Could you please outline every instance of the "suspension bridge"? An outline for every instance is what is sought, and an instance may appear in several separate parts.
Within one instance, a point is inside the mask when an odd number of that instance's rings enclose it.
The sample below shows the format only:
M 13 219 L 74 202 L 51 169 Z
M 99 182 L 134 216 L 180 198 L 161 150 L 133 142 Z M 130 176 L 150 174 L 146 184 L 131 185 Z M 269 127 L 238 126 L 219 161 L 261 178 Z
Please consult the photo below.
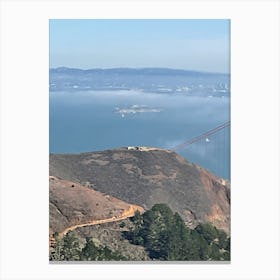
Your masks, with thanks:
M 229 160 L 230 162 L 230 121 L 221 124 L 214 128 L 204 132 L 194 137 L 175 146 L 171 150 L 178 152 L 190 160 L 197 163 L 202 166 L 208 169 L 217 175 L 224 177 L 229 179 L 230 174 Z

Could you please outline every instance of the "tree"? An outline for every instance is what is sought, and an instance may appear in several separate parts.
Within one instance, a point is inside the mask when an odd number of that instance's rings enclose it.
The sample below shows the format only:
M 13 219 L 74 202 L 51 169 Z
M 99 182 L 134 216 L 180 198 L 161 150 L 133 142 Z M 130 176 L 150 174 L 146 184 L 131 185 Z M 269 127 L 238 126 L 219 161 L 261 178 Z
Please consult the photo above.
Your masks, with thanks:
M 147 211 L 141 216 L 139 212 L 132 220 L 134 224 L 134 228 L 125 236 L 134 244 L 141 245 L 145 247 L 152 259 L 167 260 L 225 260 L 230 258 L 230 241 L 227 237 L 225 232 L 218 229 L 208 223 L 204 224 L 200 224 L 194 229 L 188 228 L 181 217 L 178 213 L 173 214 L 172 210 L 166 204 L 157 204 Z
M 63 248 L 62 253 L 64 257 L 64 260 L 79 260 L 80 258 L 80 252 L 81 250 L 79 246 L 79 242 L 74 232 L 70 231 L 64 236 L 63 241 Z
M 106 246 L 96 246 L 91 238 L 87 237 L 86 240 L 86 244 L 82 250 L 80 256 L 81 260 L 88 261 L 101 261 L 120 260 L 127 260 L 126 258 L 117 252 L 114 252 L 111 250 Z
M 132 242 L 133 243 L 137 245 L 144 245 L 144 241 L 140 233 L 140 229 L 141 231 L 143 227 L 143 218 L 139 211 L 137 210 L 135 213 L 135 214 L 131 219 L 134 225 L 134 228 L 130 235 L 129 233 L 127 236 L 129 235 L 130 236 L 129 238 Z
M 98 257 L 99 253 L 98 249 L 95 245 L 92 239 L 88 237 L 86 239 L 86 244 L 84 248 L 82 249 L 81 254 L 81 260 L 91 261 L 98 260 Z
M 188 231 L 184 223 L 184 222 L 178 213 L 175 213 L 173 219 L 172 225 L 169 229 L 168 251 L 168 260 L 182 260 L 185 254 L 187 248 L 186 247 L 188 246 L 183 246 L 188 244 Z
M 212 241 L 219 238 L 219 233 L 217 229 L 212 225 L 208 223 L 204 223 L 206 224 L 199 224 L 195 229 L 198 233 L 202 235 L 204 239 L 209 243 L 207 244 L 211 244 Z

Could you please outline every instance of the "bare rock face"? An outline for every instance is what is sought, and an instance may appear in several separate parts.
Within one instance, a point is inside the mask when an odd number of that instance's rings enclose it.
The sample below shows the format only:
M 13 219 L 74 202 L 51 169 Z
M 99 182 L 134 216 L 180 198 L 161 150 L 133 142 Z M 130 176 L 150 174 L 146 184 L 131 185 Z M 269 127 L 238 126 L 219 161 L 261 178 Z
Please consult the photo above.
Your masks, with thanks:
M 204 220 L 210 222 L 216 226 L 217 228 L 222 229 L 228 233 L 230 232 L 230 186 L 229 182 L 223 179 L 220 179 L 207 171 L 202 169 L 201 172 L 201 179 L 209 200 L 210 202 L 210 212 L 208 211 L 204 216 Z
M 178 212 L 189 226 L 193 227 L 200 222 L 210 222 L 218 228 L 225 230 L 229 235 L 230 231 L 230 183 L 227 181 L 212 174 L 208 171 L 196 165 L 189 162 L 174 152 L 167 150 L 146 147 L 144 148 L 133 149 L 123 148 L 103 151 L 78 154 L 50 154 L 50 175 L 83 184 L 87 184 L 91 186 L 96 190 L 118 198 L 128 203 L 140 205 L 146 209 L 150 208 L 157 203 L 165 203 L 169 205 L 173 211 Z

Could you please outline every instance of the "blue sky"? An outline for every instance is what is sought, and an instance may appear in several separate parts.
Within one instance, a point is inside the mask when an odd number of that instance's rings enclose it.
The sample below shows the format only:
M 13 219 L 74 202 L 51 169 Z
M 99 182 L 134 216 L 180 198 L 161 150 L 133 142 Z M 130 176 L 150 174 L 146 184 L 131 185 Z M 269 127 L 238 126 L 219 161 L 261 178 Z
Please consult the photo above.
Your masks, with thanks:
M 230 55 L 230 21 L 221 19 L 217 20 L 188 20 L 184 19 L 168 20 L 137 20 L 133 19 L 129 20 L 109 20 L 105 19 L 97 20 L 76 20 L 54 19 L 50 21 L 50 68 L 63 66 L 86 69 L 97 68 L 131 67 L 135 68 L 142 67 L 162 67 L 213 72 L 229 73 Z

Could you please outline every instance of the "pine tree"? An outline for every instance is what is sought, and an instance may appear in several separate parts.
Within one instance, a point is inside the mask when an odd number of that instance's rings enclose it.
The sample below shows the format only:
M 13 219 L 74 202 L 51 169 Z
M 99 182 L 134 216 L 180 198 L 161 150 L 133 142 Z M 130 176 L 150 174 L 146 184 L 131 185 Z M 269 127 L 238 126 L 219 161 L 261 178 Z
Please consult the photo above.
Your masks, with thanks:
M 80 258 L 80 251 L 79 242 L 74 232 L 70 231 L 64 236 L 63 241 L 63 249 L 62 253 L 64 257 L 64 260 L 79 260 Z
M 98 247 L 96 247 L 92 239 L 88 237 L 86 239 L 86 244 L 84 248 L 82 249 L 81 254 L 81 260 L 92 261 L 98 260 L 98 259 L 99 254 Z

